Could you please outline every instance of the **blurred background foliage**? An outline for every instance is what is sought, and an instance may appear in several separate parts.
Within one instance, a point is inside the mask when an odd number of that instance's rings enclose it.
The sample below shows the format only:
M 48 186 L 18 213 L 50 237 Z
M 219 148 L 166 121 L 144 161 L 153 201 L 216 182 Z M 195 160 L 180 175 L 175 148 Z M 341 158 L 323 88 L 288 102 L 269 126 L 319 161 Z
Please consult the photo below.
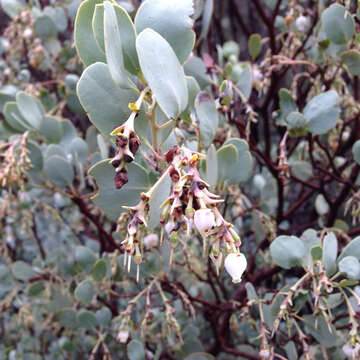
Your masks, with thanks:
M 110 55 L 106 46 L 100 9 L 95 21 L 95 6 L 102 0 L 84 0 L 74 36 L 75 18 L 82 0 L 1 0 L 0 22 L 0 359 L 190 359 L 358 359 L 360 306 L 359 174 L 360 169 L 359 16 L 358 1 L 266 0 L 214 0 L 174 1 L 147 0 L 141 10 L 161 20 L 155 27 L 172 48 L 186 77 L 188 99 L 181 114 L 165 101 L 156 109 L 158 125 L 171 124 L 159 130 L 159 150 L 155 145 L 143 113 L 136 119 L 135 128 L 144 145 L 127 169 L 129 181 L 121 190 L 114 189 L 114 169 L 104 160 L 115 156 L 116 148 L 108 134 L 129 117 L 128 103 L 137 99 L 113 80 Z M 145 250 L 138 284 L 134 265 L 129 274 L 123 269 L 123 240 L 129 215 L 121 206 L 137 204 L 141 191 L 147 191 L 163 171 L 162 155 L 174 145 L 183 143 L 207 156 L 200 163 L 200 173 L 211 189 L 225 200 L 220 209 L 224 217 L 232 222 L 241 236 L 248 265 L 243 282 L 236 286 L 223 270 L 218 276 L 210 260 L 203 256 L 201 237 L 194 234 L 187 246 L 176 248 L 173 264 L 169 267 L 170 248 L 168 241 Z M 166 91 L 147 74 L 143 62 L 130 64 L 131 54 L 124 58 L 124 70 L 137 87 L 146 77 L 159 102 Z M 136 15 L 141 1 L 116 1 L 130 16 L 138 33 L 152 25 L 147 16 Z M 169 87 L 179 85 L 174 80 L 169 57 L 165 57 Z M 159 235 L 159 214 L 149 228 Z M 167 195 L 169 183 L 157 193 Z M 148 141 L 155 149 L 155 154 L 144 146 Z M 153 209 L 157 209 L 162 201 L 155 199 Z M 194 13 L 186 13 L 189 2 Z M 135 50 L 135 38 L 128 42 Z

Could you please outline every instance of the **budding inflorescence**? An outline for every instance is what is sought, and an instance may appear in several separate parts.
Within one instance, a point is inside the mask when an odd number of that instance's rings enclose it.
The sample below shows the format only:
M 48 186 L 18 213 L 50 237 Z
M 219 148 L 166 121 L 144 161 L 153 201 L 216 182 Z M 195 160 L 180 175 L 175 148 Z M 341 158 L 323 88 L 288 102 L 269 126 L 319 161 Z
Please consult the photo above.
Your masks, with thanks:
M 138 267 L 142 260 L 142 252 L 143 247 L 149 248 L 149 236 L 145 238 L 148 214 L 150 207 L 150 200 L 154 191 L 166 175 L 172 179 L 170 194 L 166 201 L 161 205 L 162 211 L 160 222 L 162 227 L 160 241 L 162 243 L 165 231 L 171 249 L 170 264 L 172 263 L 174 250 L 180 242 L 185 245 L 195 228 L 203 239 L 203 252 L 208 252 L 210 258 L 215 265 L 218 274 L 223 257 L 222 251 L 226 252 L 225 268 L 232 278 L 234 283 L 241 281 L 241 277 L 246 267 L 246 258 L 239 250 L 241 241 L 232 224 L 226 221 L 221 214 L 217 206 L 223 202 L 217 195 L 210 192 L 207 183 L 201 179 L 198 169 L 199 160 L 203 155 L 183 147 L 175 146 L 164 155 L 168 167 L 158 181 L 146 194 L 142 194 L 141 200 L 136 206 L 129 208 L 131 219 L 128 224 L 126 237 L 122 244 L 125 250 L 124 266 L 128 266 L 130 272 L 131 257 L 134 256 L 134 261 Z
M 128 182 L 128 178 L 127 173 L 126 164 L 132 162 L 141 144 L 140 140 L 136 134 L 134 130 L 133 122 L 133 118 L 131 118 L 121 126 L 115 130 L 114 130 L 113 134 L 116 135 L 116 143 L 117 149 L 116 153 L 114 157 L 111 161 L 111 163 L 115 169 L 116 173 L 114 180 L 116 188 L 119 189 Z

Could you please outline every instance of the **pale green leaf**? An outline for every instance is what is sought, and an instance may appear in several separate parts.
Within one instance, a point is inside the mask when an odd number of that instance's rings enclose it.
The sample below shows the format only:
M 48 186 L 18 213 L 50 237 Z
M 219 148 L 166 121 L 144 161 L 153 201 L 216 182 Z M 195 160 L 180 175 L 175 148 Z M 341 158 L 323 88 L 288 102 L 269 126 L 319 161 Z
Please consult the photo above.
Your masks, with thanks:
M 347 245 L 345 246 L 340 255 L 338 259 L 338 261 L 347 256 L 353 256 L 357 258 L 360 262 L 360 236 L 359 236 L 354 239 Z
M 72 165 L 65 159 L 57 155 L 54 155 L 46 158 L 44 167 L 45 171 L 46 177 L 57 186 L 61 187 L 65 187 L 72 184 L 75 174 Z
M 78 284 L 78 285 L 75 290 L 74 295 L 77 300 L 83 303 L 89 305 L 95 293 L 95 289 L 93 283 L 89 280 L 85 280 Z
M 21 91 L 16 94 L 16 99 L 18 106 L 19 111 L 25 120 L 35 129 L 40 130 L 45 114 L 43 107 L 40 101 L 34 97 L 26 93 Z
M 75 137 L 70 144 L 70 151 L 72 155 L 73 159 L 73 161 L 78 161 L 83 164 L 85 164 L 88 158 L 88 146 L 87 144 L 84 140 L 79 137 Z
M 5 120 L 6 124 L 12 129 L 14 129 L 15 132 L 22 133 L 28 130 L 32 129 L 32 127 L 26 120 L 22 115 L 19 110 L 18 106 L 16 102 L 7 102 L 4 107 L 3 114 L 4 112 Z
M 138 10 L 135 19 L 135 26 L 138 34 L 140 34 L 144 29 L 149 28 L 154 30 L 162 36 L 171 46 L 181 63 L 183 63 L 188 57 L 193 48 L 195 41 L 195 34 L 192 29 L 193 23 L 191 16 L 193 13 L 193 0 L 172 0 L 170 7 L 168 0 L 145 0 Z
M 59 119 L 53 116 L 45 116 L 40 126 L 39 132 L 44 135 L 45 138 L 51 143 L 58 143 L 61 139 L 63 135 L 63 127 L 62 129 L 61 123 Z
M 217 161 L 216 150 L 215 145 L 211 144 L 208 150 L 206 158 L 206 177 L 211 189 L 214 190 L 216 186 L 218 177 L 218 166 Z
M 250 96 L 252 88 L 252 72 L 250 64 L 245 64 L 241 66 L 242 70 L 239 76 L 239 80 L 237 81 L 236 85 L 240 91 L 243 96 L 245 100 L 248 100 Z
M 279 101 L 282 114 L 284 120 L 286 120 L 287 116 L 291 113 L 297 111 L 297 107 L 295 102 L 293 99 L 291 94 L 289 90 L 285 88 L 281 88 L 279 92 Z
M 217 154 L 218 172 L 218 181 L 226 182 L 233 177 L 234 167 L 233 165 L 238 162 L 239 156 L 236 146 L 232 144 L 230 144 L 223 146 L 217 150 L 216 156 Z
M 145 353 L 144 346 L 140 341 L 136 340 L 132 340 L 127 346 L 127 353 L 129 360 L 145 360 Z
M 338 248 L 338 243 L 336 237 L 334 233 L 330 232 L 324 237 L 323 244 L 323 255 L 322 260 L 327 276 L 331 276 L 335 273 L 336 269 L 336 263 Z
M 92 329 L 98 325 L 98 323 L 95 315 L 93 312 L 86 310 L 82 310 L 78 313 L 77 317 L 77 321 L 78 325 L 87 329 Z
M 355 24 L 354 20 L 349 12 L 342 5 L 338 4 L 333 4 L 325 10 L 323 12 L 321 15 L 321 19 L 324 31 L 329 39 L 336 44 L 344 44 L 351 39 L 355 32 Z
M 356 162 L 356 163 L 360 164 L 360 140 L 357 140 L 354 144 L 352 148 L 352 151 L 353 157 Z
M 339 106 L 338 108 L 339 97 L 336 91 L 331 90 L 324 93 L 318 95 L 311 99 L 304 109 L 303 113 L 306 119 L 309 130 L 313 135 L 318 135 L 325 134 L 335 126 L 338 117 L 340 112 Z
M 52 37 L 56 38 L 58 30 L 55 23 L 54 22 L 51 18 L 51 17 L 45 15 L 41 15 L 43 16 L 38 17 L 35 22 L 34 24 L 34 28 L 36 35 L 45 40 L 47 38 Z
M 207 70 L 205 65 L 202 59 L 196 56 L 192 55 L 185 63 L 184 66 L 184 70 L 186 74 L 186 75 L 194 77 L 198 83 L 201 89 L 203 89 L 211 83 L 211 80 L 208 74 L 207 75 Z
M 107 63 L 112 77 L 114 81 L 118 86 L 122 88 L 127 89 L 135 87 L 135 86 L 130 79 L 129 75 L 125 69 L 124 63 L 122 41 L 121 36 L 121 32 L 118 24 L 117 17 L 115 12 L 114 5 L 108 1 L 105 1 L 104 6 L 104 33 L 105 51 Z
M 77 263 L 79 264 L 80 268 L 89 273 L 93 267 L 96 261 L 96 254 L 89 248 L 85 246 L 77 246 L 75 249 L 75 258 Z
M 250 153 L 248 144 L 245 140 L 236 138 L 229 138 L 223 145 L 225 146 L 231 144 L 235 146 L 237 150 L 238 154 L 237 162 L 232 164 L 232 172 L 231 177 L 229 174 L 228 181 L 229 184 L 237 184 L 246 181 L 250 176 L 252 168 L 252 158 Z
M 2 0 L 1 5 L 2 8 L 7 15 L 12 18 L 15 18 L 20 12 L 21 11 L 27 7 L 27 4 L 25 0 Z
M 342 61 L 346 66 L 349 72 L 354 76 L 360 76 L 360 52 L 356 50 L 349 50 L 341 54 L 341 59 Z
M 11 269 L 14 277 L 19 280 L 26 281 L 36 276 L 37 274 L 30 265 L 26 263 L 23 261 L 17 261 L 12 265 Z
M 256 59 L 261 52 L 262 47 L 261 36 L 258 34 L 253 34 L 249 37 L 248 44 L 248 49 L 249 53 L 252 58 L 253 62 Z
M 204 147 L 208 148 L 212 142 L 214 137 L 215 137 L 219 122 L 218 116 L 215 103 L 211 96 L 206 92 L 201 92 L 196 96 L 195 103 L 195 107 L 196 121 L 199 127 L 201 140 Z
M 67 328 L 74 328 L 77 326 L 76 311 L 72 309 L 68 308 L 63 308 L 65 309 L 60 310 L 58 314 L 57 315 L 57 319 L 61 325 Z
M 105 55 L 98 45 L 95 39 L 92 29 L 92 19 L 96 4 L 102 3 L 104 0 L 84 0 L 81 4 L 78 10 L 77 15 L 75 20 L 74 35 L 75 45 L 80 58 L 85 65 L 88 66 L 96 62 L 101 61 L 105 61 Z
M 209 29 L 210 27 L 213 14 L 214 6 L 214 0 L 205 0 L 202 18 L 201 28 L 201 32 L 200 36 L 202 39 L 206 39 L 208 34 Z
M 152 29 L 146 29 L 138 35 L 136 45 L 141 68 L 146 80 L 150 86 L 155 96 L 157 102 L 168 118 L 176 118 L 187 107 L 188 101 L 188 92 L 184 72 L 173 50 L 165 39 Z
M 121 40 L 122 50 L 125 67 L 131 74 L 136 74 L 140 71 L 140 67 L 136 49 L 136 33 L 134 25 L 128 13 L 120 6 L 114 3 L 113 5 L 115 12 L 118 26 L 121 36 Z M 96 40 L 100 48 L 105 52 L 104 31 L 104 8 L 103 4 L 97 4 L 93 18 L 92 25 Z
M 93 269 L 92 272 L 92 276 L 94 279 L 94 280 L 99 282 L 106 276 L 107 270 L 107 265 L 105 260 L 103 259 L 99 259 L 95 264 Z
M 353 280 L 360 280 L 360 263 L 358 259 L 356 257 L 352 256 L 347 256 L 342 258 L 339 262 L 339 271 L 347 276 L 348 279 Z
M 136 101 L 137 97 L 133 91 L 121 89 L 117 86 L 112 79 L 106 64 L 102 63 L 95 63 L 87 68 L 83 73 L 77 85 L 77 91 L 81 104 L 87 112 L 90 120 L 100 132 L 107 136 L 117 127 L 127 120 L 130 114 L 128 107 L 129 102 Z
M 303 259 L 306 255 L 305 247 L 303 243 L 300 239 L 295 236 L 279 236 L 271 243 L 270 248 L 270 253 L 276 264 L 285 269 L 290 269 L 290 268 L 301 264 Z

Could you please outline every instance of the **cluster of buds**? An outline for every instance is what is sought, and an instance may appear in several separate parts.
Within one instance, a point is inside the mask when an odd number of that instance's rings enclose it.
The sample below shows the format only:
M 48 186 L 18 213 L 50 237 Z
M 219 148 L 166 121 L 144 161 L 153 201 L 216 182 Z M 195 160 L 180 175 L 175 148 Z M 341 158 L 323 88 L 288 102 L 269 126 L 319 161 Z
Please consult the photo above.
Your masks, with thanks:
M 127 234 L 125 240 L 121 243 L 124 248 L 124 267 L 128 266 L 128 272 L 130 272 L 132 255 L 134 257 L 134 261 L 137 266 L 137 282 L 139 279 L 139 266 L 142 261 L 141 245 L 140 240 L 144 236 L 147 223 L 146 219 L 148 216 L 149 206 L 149 202 L 150 198 L 148 194 L 142 193 L 141 196 L 141 200 L 136 206 L 132 207 L 126 207 L 130 213 L 131 219 L 128 224 L 127 229 Z
M 160 221 L 162 227 L 161 231 L 160 244 L 162 243 L 166 230 L 171 251 L 170 258 L 171 265 L 174 251 L 179 242 L 185 243 L 189 239 L 194 227 L 203 238 L 203 252 L 209 252 L 209 256 L 215 265 L 218 274 L 223 260 L 223 249 L 227 254 L 225 261 L 225 268 L 232 278 L 234 283 L 239 283 L 246 266 L 246 258 L 239 250 L 241 241 L 232 224 L 226 221 L 221 214 L 217 206 L 223 202 L 219 197 L 208 190 L 208 185 L 200 177 L 197 166 L 202 155 L 185 148 L 175 146 L 164 155 L 169 166 L 158 181 L 169 175 L 172 181 L 170 196 L 161 206 L 162 210 Z M 142 260 L 141 250 L 144 246 L 140 242 L 145 229 L 151 195 L 156 183 L 148 193 L 142 195 L 141 200 L 136 206 L 129 208 L 131 217 L 127 227 L 127 234 L 125 239 L 122 243 L 125 249 L 124 267 L 128 261 L 128 271 L 130 270 L 131 256 L 134 255 L 134 261 L 138 266 Z
M 138 115 L 139 111 L 138 107 L 134 103 L 130 103 L 129 106 L 132 111 L 132 113 L 127 121 L 121 126 L 115 129 L 111 134 L 116 136 L 116 143 L 117 149 L 116 153 L 114 157 L 111 161 L 111 163 L 115 169 L 116 173 L 114 180 L 116 188 L 119 189 L 128 182 L 128 178 L 127 173 L 126 164 L 132 162 L 141 144 L 141 142 L 139 138 L 136 134 L 134 130 L 134 118 Z
M 32 167 L 31 162 L 29 156 L 29 151 L 27 147 L 26 148 L 27 142 L 28 132 L 26 132 L 15 140 L 11 142 L 5 143 L 0 145 L 0 149 L 2 152 L 0 155 L 1 164 L 0 169 L 0 187 L 8 187 L 13 185 L 17 185 L 22 189 L 27 181 L 27 171 Z
M 219 197 L 208 190 L 208 185 L 200 177 L 197 167 L 199 160 L 202 155 L 191 151 L 185 148 L 179 148 L 175 147 L 166 154 L 167 161 L 171 163 L 170 168 L 170 175 L 173 182 L 171 195 L 163 205 L 164 210 L 162 216 L 161 222 L 164 223 L 172 224 L 172 229 L 167 229 L 170 241 L 172 247 L 176 246 L 176 240 L 179 235 L 179 230 L 182 226 L 186 226 L 186 235 L 189 239 L 194 224 L 203 239 L 203 251 L 206 252 L 209 244 L 209 257 L 213 262 L 218 273 L 223 260 L 222 244 L 227 254 L 225 261 L 225 268 L 232 278 L 235 283 L 240 282 L 243 273 L 246 267 L 246 258 L 239 250 L 241 243 L 240 238 L 234 229 L 233 225 L 226 221 L 221 214 L 217 206 L 223 202 Z

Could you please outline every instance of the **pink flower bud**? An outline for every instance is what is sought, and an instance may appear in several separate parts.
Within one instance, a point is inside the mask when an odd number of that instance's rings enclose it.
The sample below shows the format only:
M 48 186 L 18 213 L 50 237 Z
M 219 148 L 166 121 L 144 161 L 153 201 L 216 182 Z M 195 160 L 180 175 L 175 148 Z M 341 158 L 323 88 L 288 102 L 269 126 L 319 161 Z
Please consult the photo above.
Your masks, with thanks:
M 153 233 L 148 235 L 144 238 L 144 245 L 146 249 L 151 249 L 153 247 L 157 246 L 159 239 L 157 234 Z
M 213 211 L 210 209 L 200 209 L 195 212 L 194 217 L 194 223 L 198 231 L 203 235 L 207 233 L 211 230 L 211 228 L 215 226 L 215 217 Z
M 233 283 L 237 283 L 241 282 L 241 277 L 247 266 L 247 261 L 245 257 L 242 253 L 230 253 L 225 259 L 224 265 L 226 270 L 232 278 Z

